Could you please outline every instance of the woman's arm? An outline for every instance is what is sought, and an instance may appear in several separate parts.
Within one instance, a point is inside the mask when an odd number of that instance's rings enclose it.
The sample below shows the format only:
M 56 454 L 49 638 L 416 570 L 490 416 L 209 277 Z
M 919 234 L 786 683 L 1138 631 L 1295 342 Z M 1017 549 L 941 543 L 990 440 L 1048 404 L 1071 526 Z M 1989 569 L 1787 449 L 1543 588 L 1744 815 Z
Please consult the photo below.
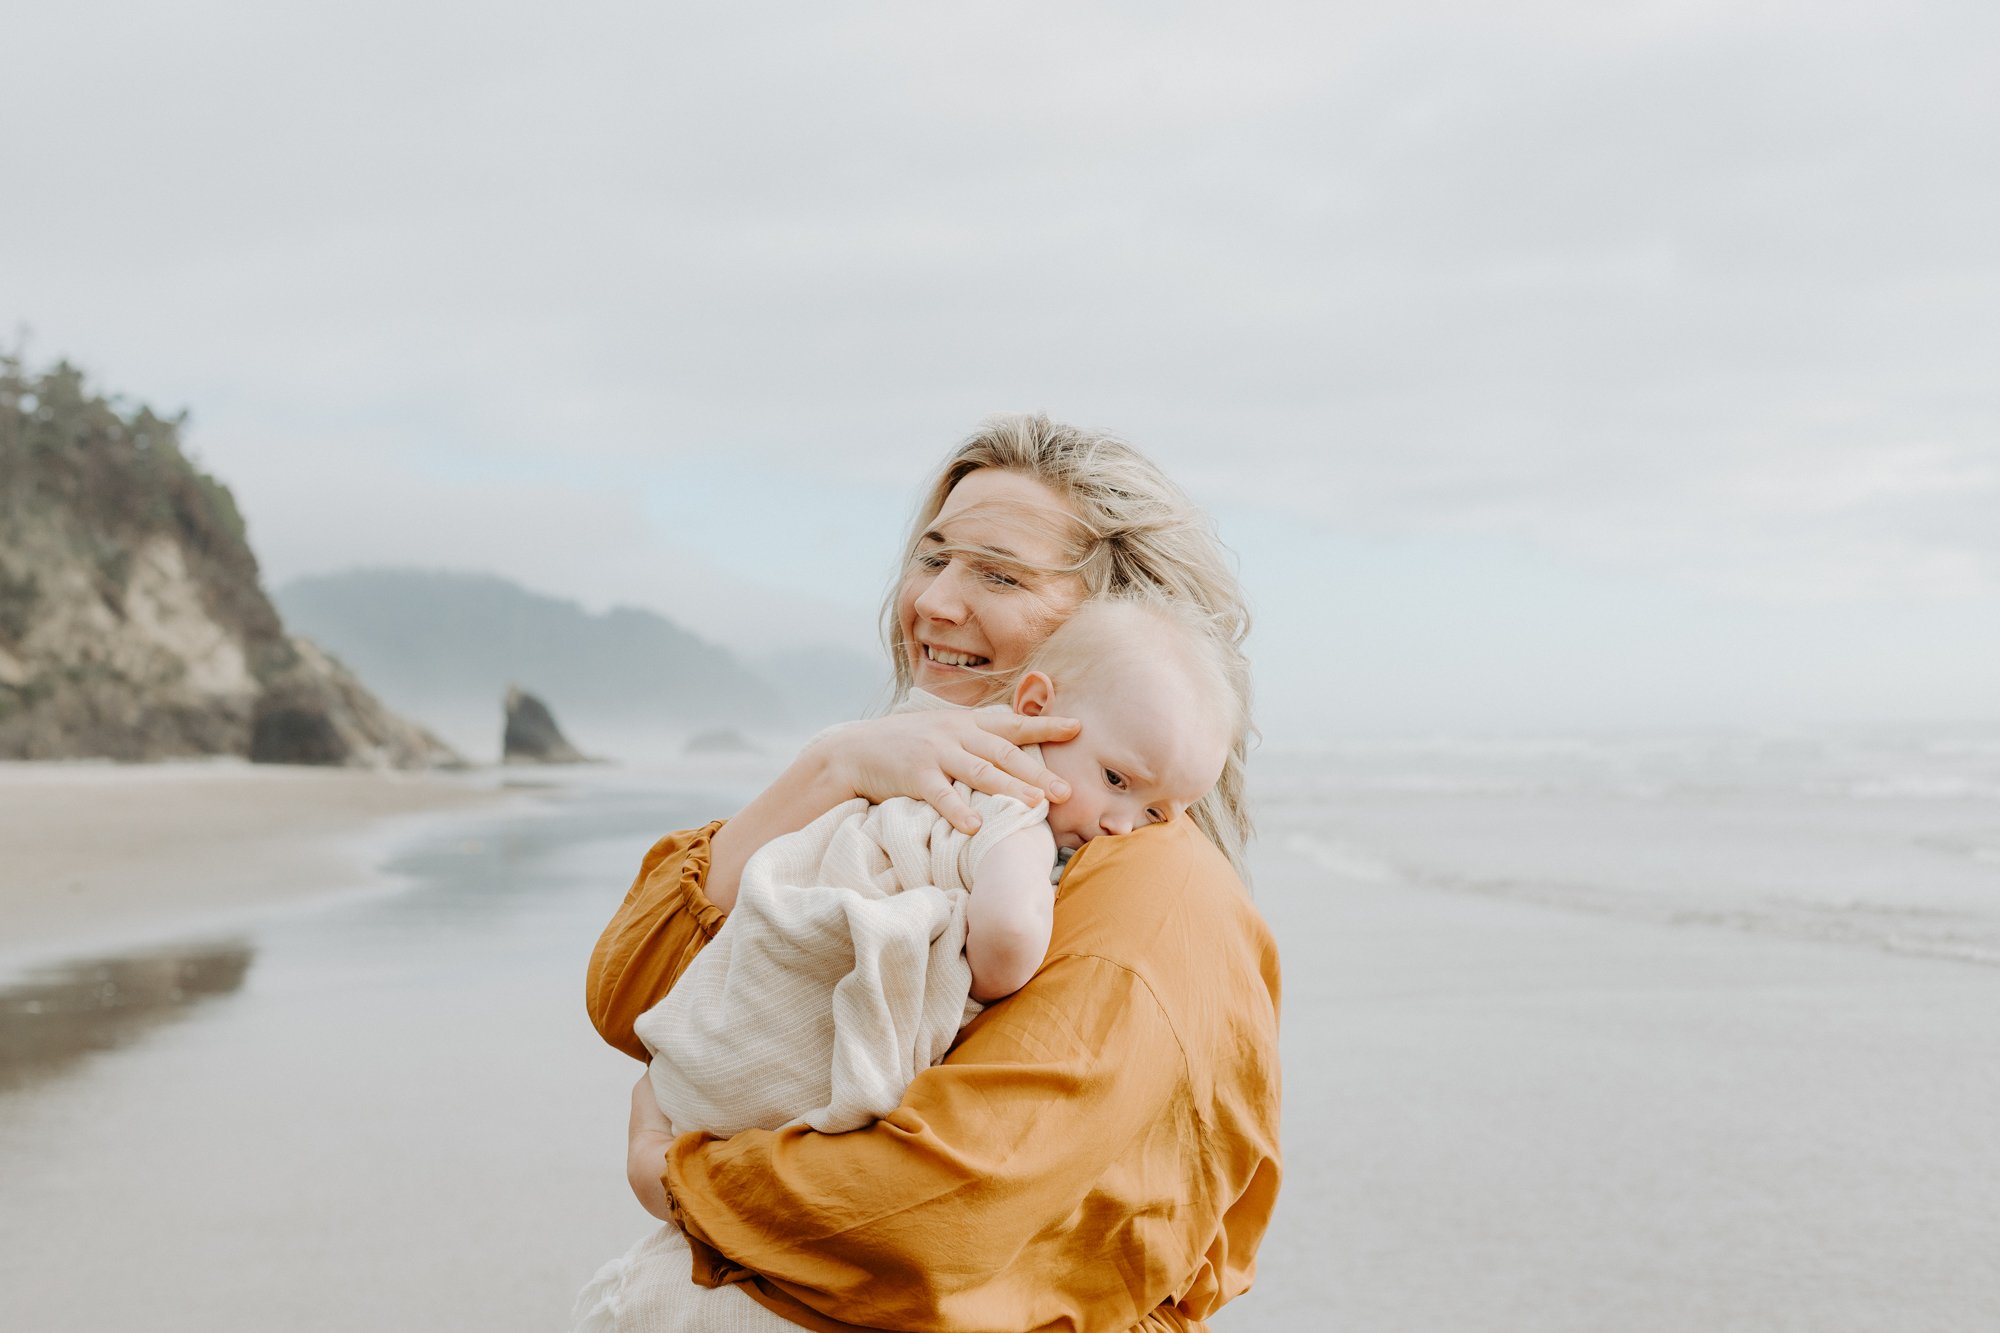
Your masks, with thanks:
M 663 1221 L 672 1220 L 662 1176 L 665 1156 L 674 1136 L 670 1123 L 660 1110 L 649 1072 L 639 1078 L 633 1088 L 628 1129 L 628 1182 L 641 1205 L 648 1213 Z
M 709 870 L 712 837 L 721 826 L 720 822 L 668 834 L 649 849 L 632 886 L 594 948 L 586 976 L 586 1009 L 606 1042 L 643 1062 L 650 1054 L 634 1033 L 634 1021 L 668 992 L 691 961 L 720 929 L 726 915 L 707 898 L 701 885 Z
M 850 1325 L 961 1330 L 1021 1327 L 1130 1328 L 1189 1281 L 1224 1203 L 1188 1174 L 1189 1145 L 1202 1139 L 1191 1109 L 1186 1058 L 1162 1009 L 1136 975 L 1104 959 L 1071 955 L 1053 958 L 1029 986 L 976 1021 L 947 1062 L 920 1073 L 897 1110 L 869 1127 L 833 1136 L 798 1127 L 747 1131 L 723 1140 L 695 1132 L 675 1139 L 666 1157 L 667 1209 L 712 1261 L 753 1271 L 761 1288 Z
M 859 796 L 875 804 L 897 795 L 924 800 L 963 833 L 979 828 L 979 816 L 952 785 L 956 780 L 987 794 L 1011 796 L 1033 807 L 1046 796 L 1058 802 L 1068 798 L 1067 785 L 1020 747 L 1072 738 L 1079 728 L 1075 719 L 1052 716 L 1030 717 L 1001 708 L 907 712 L 845 724 L 822 735 L 716 835 L 704 888 L 708 900 L 725 912 L 733 908 L 742 870 L 752 855 L 769 840 L 797 830 L 842 802 Z
M 1051 955 L 1029 984 L 967 1025 L 943 1063 L 917 1074 L 898 1108 L 873 1125 L 836 1135 L 795 1128 L 676 1138 L 665 1159 L 666 1206 L 691 1239 L 698 1283 L 747 1282 L 756 1299 L 792 1322 L 813 1329 L 924 1327 L 939 1333 L 1054 1327 L 1118 1330 L 1200 1321 L 1248 1288 L 1278 1187 L 1278 968 L 1274 942 L 1224 858 L 1186 819 L 1090 842 L 1069 865 L 1058 898 Z

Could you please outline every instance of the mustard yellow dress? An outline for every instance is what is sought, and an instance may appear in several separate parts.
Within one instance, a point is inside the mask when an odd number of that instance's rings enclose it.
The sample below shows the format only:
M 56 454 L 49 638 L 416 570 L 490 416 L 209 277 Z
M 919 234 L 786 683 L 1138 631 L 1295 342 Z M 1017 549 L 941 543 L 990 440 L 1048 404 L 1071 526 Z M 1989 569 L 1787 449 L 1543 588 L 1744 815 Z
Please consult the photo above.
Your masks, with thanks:
M 1205 1318 L 1248 1288 L 1279 1185 L 1278 959 L 1271 935 L 1227 860 L 1185 818 L 1089 843 L 1070 861 L 1058 889 L 1050 954 L 1033 980 L 970 1022 L 943 1062 L 917 1075 L 896 1111 L 865 1128 L 831 1136 L 804 1127 L 680 1136 L 668 1151 L 663 1177 L 672 1210 L 694 1251 L 694 1281 L 733 1284 L 787 1321 L 826 1333 L 918 1327 L 948 1333 L 1042 1330 L 1202 1329 Z M 632 1022 L 661 998 L 726 918 L 702 891 L 716 824 L 668 835 L 655 844 L 591 958 L 586 999 L 594 1024 L 610 1044 L 644 1061 Z

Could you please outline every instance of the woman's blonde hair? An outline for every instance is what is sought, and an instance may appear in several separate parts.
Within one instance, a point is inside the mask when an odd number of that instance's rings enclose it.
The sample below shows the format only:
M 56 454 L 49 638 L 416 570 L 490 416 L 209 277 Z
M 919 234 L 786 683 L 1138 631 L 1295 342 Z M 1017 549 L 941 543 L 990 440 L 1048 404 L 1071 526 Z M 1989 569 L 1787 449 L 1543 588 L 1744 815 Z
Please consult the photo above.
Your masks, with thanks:
M 1246 801 L 1246 761 L 1251 738 L 1250 673 L 1241 647 L 1250 627 L 1249 611 L 1227 553 L 1205 514 L 1153 463 L 1128 444 L 1110 435 L 1056 423 L 1039 414 L 1011 414 L 990 419 L 949 456 L 920 501 L 897 575 L 883 606 L 883 629 L 895 670 L 898 696 L 913 684 L 897 603 L 902 581 L 918 557 L 920 544 L 954 487 L 969 474 L 989 467 L 1007 470 L 1038 480 L 1065 501 L 1077 520 L 1074 563 L 1041 573 L 1079 576 L 1085 599 L 1133 591 L 1154 593 L 1198 607 L 1228 666 L 1228 681 L 1237 694 L 1239 724 L 1218 785 L 1189 813 L 1247 881 L 1245 851 L 1253 829 Z

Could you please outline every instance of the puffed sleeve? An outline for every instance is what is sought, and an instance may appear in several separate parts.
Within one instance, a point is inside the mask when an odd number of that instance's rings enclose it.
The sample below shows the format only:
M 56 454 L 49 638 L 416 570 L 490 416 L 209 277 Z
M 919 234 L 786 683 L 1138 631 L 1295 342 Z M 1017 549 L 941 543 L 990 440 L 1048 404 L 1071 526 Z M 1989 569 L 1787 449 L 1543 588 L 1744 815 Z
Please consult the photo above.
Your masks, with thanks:
M 754 1298 L 804 1327 L 928 1328 L 953 1333 L 998 1329 L 1130 1329 L 1177 1296 L 1199 1264 L 1198 1246 L 1222 1208 L 1187 1171 L 1204 1131 L 1188 1097 L 1188 1063 L 1165 1010 L 1140 976 L 1102 957 L 1055 955 L 1029 985 L 976 1018 L 946 1062 L 918 1074 L 897 1111 L 865 1128 L 832 1136 L 797 1126 L 719 1138 L 694 1132 L 674 1141 L 664 1174 L 677 1222 L 709 1257 L 709 1281 L 748 1281 Z
M 592 952 L 586 980 L 586 1005 L 594 1025 L 608 1043 L 643 1062 L 649 1057 L 634 1033 L 633 1022 L 667 993 L 691 961 L 719 930 L 727 915 L 709 900 L 703 888 L 709 867 L 712 836 L 723 824 L 717 821 L 696 829 L 669 833 L 649 849 L 633 885 Z

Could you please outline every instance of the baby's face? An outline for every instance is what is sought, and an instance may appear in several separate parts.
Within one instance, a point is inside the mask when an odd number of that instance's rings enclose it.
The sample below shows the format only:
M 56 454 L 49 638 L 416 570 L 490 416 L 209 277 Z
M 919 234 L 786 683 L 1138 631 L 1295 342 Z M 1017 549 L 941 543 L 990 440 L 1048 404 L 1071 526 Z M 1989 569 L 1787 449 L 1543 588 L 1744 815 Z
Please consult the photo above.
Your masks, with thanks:
M 1049 806 L 1049 824 L 1058 846 L 1074 849 L 1102 834 L 1124 834 L 1144 825 L 1176 818 L 1215 786 L 1227 756 L 1228 742 L 1215 718 L 1203 716 L 1198 694 L 1176 670 L 1152 661 L 1099 672 L 1086 690 L 1065 693 L 1059 681 L 1052 686 L 1053 697 L 1044 711 L 1076 718 L 1083 725 L 1075 740 L 1042 745 L 1043 763 L 1071 786 L 1070 799 Z

